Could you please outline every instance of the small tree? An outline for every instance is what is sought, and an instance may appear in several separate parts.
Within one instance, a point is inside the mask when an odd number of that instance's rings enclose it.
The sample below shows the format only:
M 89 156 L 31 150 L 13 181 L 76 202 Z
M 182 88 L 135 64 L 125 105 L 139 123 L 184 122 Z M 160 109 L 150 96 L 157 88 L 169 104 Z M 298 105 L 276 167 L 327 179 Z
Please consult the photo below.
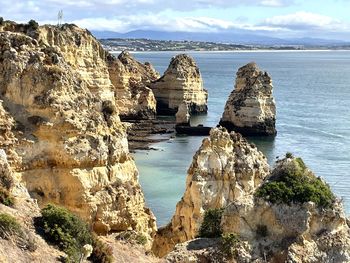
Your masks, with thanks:
M 32 21 L 31 19 L 28 23 L 29 28 L 35 30 L 37 30 L 39 26 L 39 25 L 36 21 L 32 19 Z
M 210 238 L 220 237 L 222 233 L 221 222 L 222 215 L 224 210 L 222 208 L 220 209 L 209 209 L 205 212 L 202 224 L 201 225 L 199 232 L 199 237 L 203 237 Z

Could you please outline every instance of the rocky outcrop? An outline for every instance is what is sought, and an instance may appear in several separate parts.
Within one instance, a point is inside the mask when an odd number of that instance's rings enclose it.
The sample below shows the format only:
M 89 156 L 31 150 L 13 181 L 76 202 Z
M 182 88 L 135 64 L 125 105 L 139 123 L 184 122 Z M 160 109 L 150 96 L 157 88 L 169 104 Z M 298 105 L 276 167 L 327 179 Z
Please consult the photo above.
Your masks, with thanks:
M 157 114 L 170 114 L 172 115 L 176 113 L 180 104 L 186 102 L 189 106 L 191 114 L 196 113 L 203 113 L 207 112 L 207 92 L 203 87 L 203 83 L 200 72 L 193 58 L 185 54 L 181 54 L 172 58 L 169 66 L 162 77 L 154 83 L 151 86 L 157 101 Z
M 165 229 L 160 230 L 155 239 L 158 251 L 165 251 L 162 245 L 171 250 L 177 242 L 195 237 L 191 230 L 201 219 L 201 213 L 195 213 L 194 208 L 205 201 L 207 205 L 203 209 L 223 207 L 220 226 L 222 233 L 222 237 L 190 240 L 184 243 L 176 245 L 173 251 L 166 256 L 167 262 L 211 262 L 212 257 L 221 262 L 279 262 L 303 263 L 330 262 L 345 263 L 350 261 L 350 225 L 345 215 L 341 201 L 330 192 L 329 188 L 322 179 L 316 177 L 305 165 L 300 158 L 295 158 L 290 156 L 278 161 L 275 168 L 259 187 L 244 188 L 249 192 L 237 196 L 233 194 L 227 199 L 221 197 L 227 188 L 222 184 L 218 187 L 208 188 L 216 194 L 209 195 L 204 191 L 197 195 L 198 186 L 190 191 L 188 185 L 184 196 L 178 205 L 172 221 Z M 212 184 L 212 179 L 200 177 L 200 173 L 196 173 L 200 180 L 200 186 Z M 234 243 L 229 243 L 229 247 L 225 246 L 228 235 L 233 235 L 235 239 Z M 186 193 L 191 193 L 192 197 L 197 196 L 184 206 L 187 199 Z M 216 204 L 218 199 L 226 203 L 222 206 Z M 238 183 L 232 178 L 231 184 Z M 248 152 L 242 151 L 243 157 Z
M 153 245 L 153 251 L 160 256 L 166 256 L 167 262 L 210 262 L 213 257 L 219 262 L 285 262 L 298 263 L 335 262 L 344 263 L 350 261 L 350 227 L 340 200 L 335 197 L 326 183 L 311 172 L 300 158 L 295 158 L 289 153 L 285 159 L 277 161 L 275 168 L 270 173 L 266 158 L 254 146 L 249 144 L 239 133 L 231 132 L 230 134 L 223 128 L 211 129 L 210 137 L 203 140 L 202 145 L 195 155 L 187 176 L 185 194 L 177 205 L 175 213 L 170 223 L 165 227 L 158 230 Z M 221 222 L 212 239 L 195 238 L 214 229 L 213 224 L 217 224 L 214 220 Z M 203 218 L 204 212 L 214 208 L 211 216 L 206 219 Z M 203 233 L 202 223 L 207 227 Z
M 44 26 L 28 31 L 22 26 L 7 22 L 0 32 L 0 86 L 2 105 L 0 116 L 1 136 L 7 141 L 1 143 L 14 142 L 5 150 L 15 174 L 23 180 L 31 196 L 37 199 L 40 206 L 50 202 L 65 206 L 92 224 L 94 229 L 99 233 L 132 229 L 144 234 L 150 240 L 156 228 L 154 215 L 145 207 L 144 198 L 138 180 L 138 172 L 133 159 L 129 153 L 125 127 L 120 121 L 115 100 L 115 88 L 110 79 L 110 75 L 106 61 L 107 54 L 95 38 L 87 31 L 72 25 L 65 25 L 61 27 Z
M 196 237 L 203 218 L 204 211 L 210 208 L 222 208 L 227 206 L 234 200 L 239 200 L 243 203 L 252 203 L 252 196 L 255 190 L 262 182 L 269 172 L 269 167 L 266 159 L 261 152 L 258 151 L 254 145 L 250 145 L 240 134 L 236 133 L 229 134 L 225 129 L 216 128 L 211 130 L 209 138 L 204 139 L 200 148 L 196 153 L 189 169 L 186 181 L 186 189 L 183 197 L 176 207 L 176 211 L 169 225 L 162 229 L 159 229 L 153 244 L 153 251 L 160 256 L 164 256 L 173 249 L 176 244 L 190 240 Z
M 272 91 L 273 87 L 271 78 L 268 73 L 260 70 L 256 64 L 252 62 L 240 68 L 237 73 L 235 88 L 231 93 L 226 103 L 223 115 L 220 121 L 220 125 L 231 131 L 232 130 L 248 136 L 261 135 L 276 135 L 275 123 L 276 109 Z
M 176 118 L 176 125 L 182 125 L 189 126 L 190 124 L 190 116 L 188 107 L 187 103 L 183 102 L 184 103 L 181 103 L 175 116 Z
M 330 194 L 323 192 L 325 183 L 315 176 L 300 162 L 300 158 L 289 157 L 279 161 L 268 180 L 263 184 L 274 182 L 269 187 L 276 187 L 270 194 L 284 191 L 284 195 L 277 195 L 282 200 L 278 202 L 267 201 L 258 194 L 253 203 L 245 203 L 235 200 L 226 208 L 221 221 L 224 233 L 236 233 L 242 241 L 246 241 L 249 245 L 246 250 L 252 260 L 266 260 L 270 262 L 291 262 L 295 263 L 310 262 L 331 262 L 344 263 L 350 261 L 350 228 L 346 221 L 346 219 L 341 201 L 333 198 Z M 300 179 L 291 179 L 289 173 L 295 173 L 299 178 L 304 171 L 310 179 L 304 179 L 297 189 L 289 187 L 287 183 L 279 183 L 278 177 L 289 176 L 287 181 Z M 332 199 L 332 203 L 325 205 L 314 203 L 325 197 Z M 285 198 L 293 193 L 298 200 L 286 202 Z M 318 181 L 318 188 L 314 188 L 310 185 L 308 180 Z M 310 192 L 314 192 L 311 196 L 315 201 L 306 201 Z M 237 262 L 243 262 L 243 259 L 238 257 Z M 303 186 L 306 190 L 300 190 Z M 271 195 L 265 197 L 271 199 Z
M 156 100 L 152 91 L 149 87 L 151 83 L 159 78 L 161 76 L 155 70 L 150 63 L 143 64 L 135 60 L 127 51 L 124 51 L 116 58 L 111 55 L 108 56 L 108 67 L 111 81 L 115 88 L 116 96 L 116 104 L 119 111 L 119 114 L 122 120 L 137 119 L 151 119 L 155 117 L 156 113 Z

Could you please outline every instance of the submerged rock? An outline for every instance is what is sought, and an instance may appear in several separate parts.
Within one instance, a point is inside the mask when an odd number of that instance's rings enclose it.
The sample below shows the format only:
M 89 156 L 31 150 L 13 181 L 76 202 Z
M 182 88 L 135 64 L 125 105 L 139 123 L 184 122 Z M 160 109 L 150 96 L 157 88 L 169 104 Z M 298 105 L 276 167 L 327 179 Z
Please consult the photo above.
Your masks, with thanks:
M 87 31 L 73 25 L 53 26 L 42 26 L 29 33 L 25 26 L 7 22 L 0 32 L 0 89 L 2 104 L 0 108 L 1 137 L 7 141 L 1 143 L 8 157 L 12 169 L 25 184 L 31 196 L 38 200 L 40 206 L 50 203 L 60 204 L 79 215 L 93 226 L 94 230 L 100 233 L 133 229 L 145 235 L 149 244 L 156 229 L 155 218 L 149 209 L 145 207 L 144 197 L 138 181 L 138 172 L 133 159 L 129 152 L 124 124 L 119 120 L 118 107 L 115 102 L 114 86 L 111 81 L 106 60 L 107 54 L 97 40 Z
M 223 128 L 216 128 L 211 130 L 209 138 L 204 139 L 201 146 L 193 158 L 192 163 L 188 171 L 186 182 L 186 189 L 183 197 L 176 207 L 176 211 L 169 225 L 164 228 L 159 229 L 153 244 L 153 250 L 156 255 L 163 256 L 172 250 L 176 244 L 190 240 L 196 237 L 203 218 L 204 211 L 210 208 L 222 208 L 227 206 L 234 200 L 239 200 L 243 203 L 252 203 L 254 190 L 260 185 L 269 172 L 269 167 L 266 159 L 261 152 L 258 151 L 255 146 L 251 145 L 238 133 L 229 133 Z
M 181 103 L 186 102 L 189 106 L 190 114 L 197 113 L 203 113 L 207 112 L 207 92 L 203 87 L 203 83 L 200 72 L 193 58 L 185 54 L 181 54 L 172 58 L 169 66 L 162 77 L 152 84 L 151 86 L 157 101 L 157 114 L 170 114 L 172 115 L 176 113 Z
M 226 103 L 223 115 L 220 121 L 220 125 L 231 131 L 232 130 L 248 136 L 261 135 L 276 135 L 275 123 L 276 113 L 275 103 L 272 93 L 273 86 L 271 78 L 267 72 L 261 71 L 255 63 L 249 63 L 238 70 L 236 79 L 235 88 L 231 93 Z

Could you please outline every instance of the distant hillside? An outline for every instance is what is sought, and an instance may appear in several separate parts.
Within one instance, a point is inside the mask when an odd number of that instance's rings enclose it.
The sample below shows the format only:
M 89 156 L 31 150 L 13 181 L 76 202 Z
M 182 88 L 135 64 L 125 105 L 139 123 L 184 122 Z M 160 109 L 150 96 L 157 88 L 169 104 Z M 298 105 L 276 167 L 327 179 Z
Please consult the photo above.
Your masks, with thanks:
M 142 39 L 163 40 L 184 41 L 182 40 L 193 41 L 224 43 L 243 45 L 267 45 L 271 46 L 276 45 L 292 45 L 315 46 L 337 46 L 346 44 L 345 41 L 328 39 L 308 38 L 284 39 L 255 34 L 245 34 L 234 32 L 208 33 L 194 32 L 171 32 L 163 31 L 141 30 L 137 30 L 124 33 L 120 33 L 109 31 L 93 31 L 93 34 L 99 39 L 113 38 L 132 39 Z

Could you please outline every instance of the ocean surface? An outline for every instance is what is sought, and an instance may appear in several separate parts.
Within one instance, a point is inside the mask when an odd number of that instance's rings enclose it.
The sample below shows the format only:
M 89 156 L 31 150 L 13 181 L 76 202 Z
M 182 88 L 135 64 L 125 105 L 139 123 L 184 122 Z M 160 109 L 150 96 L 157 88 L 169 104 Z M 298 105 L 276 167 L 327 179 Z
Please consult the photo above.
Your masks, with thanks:
M 224 109 L 225 102 L 233 88 L 235 75 L 238 68 L 252 61 L 257 62 L 260 68 L 269 72 L 273 80 L 275 98 L 277 106 L 277 128 L 278 134 L 274 139 L 258 138 L 248 138 L 268 157 L 269 163 L 273 165 L 277 156 L 283 157 L 286 152 L 291 152 L 296 156 L 302 157 L 306 164 L 319 176 L 323 177 L 329 184 L 335 193 L 343 199 L 348 215 L 350 211 L 350 51 L 276 52 L 186 52 L 194 57 L 200 69 L 205 87 L 209 93 L 208 107 L 209 111 L 207 115 L 196 118 L 193 122 L 214 126 L 218 123 Z M 203 137 L 192 137 L 180 136 L 170 140 L 152 145 L 158 151 L 137 151 L 134 155 L 140 174 L 140 181 L 145 194 L 147 203 L 157 217 L 158 227 L 167 224 L 174 212 L 176 204 L 184 193 L 186 175 L 193 156 L 199 147 Z M 161 74 L 166 70 L 171 58 L 177 53 L 169 52 L 149 52 L 145 53 L 134 53 L 135 58 L 142 62 L 150 61 Z

